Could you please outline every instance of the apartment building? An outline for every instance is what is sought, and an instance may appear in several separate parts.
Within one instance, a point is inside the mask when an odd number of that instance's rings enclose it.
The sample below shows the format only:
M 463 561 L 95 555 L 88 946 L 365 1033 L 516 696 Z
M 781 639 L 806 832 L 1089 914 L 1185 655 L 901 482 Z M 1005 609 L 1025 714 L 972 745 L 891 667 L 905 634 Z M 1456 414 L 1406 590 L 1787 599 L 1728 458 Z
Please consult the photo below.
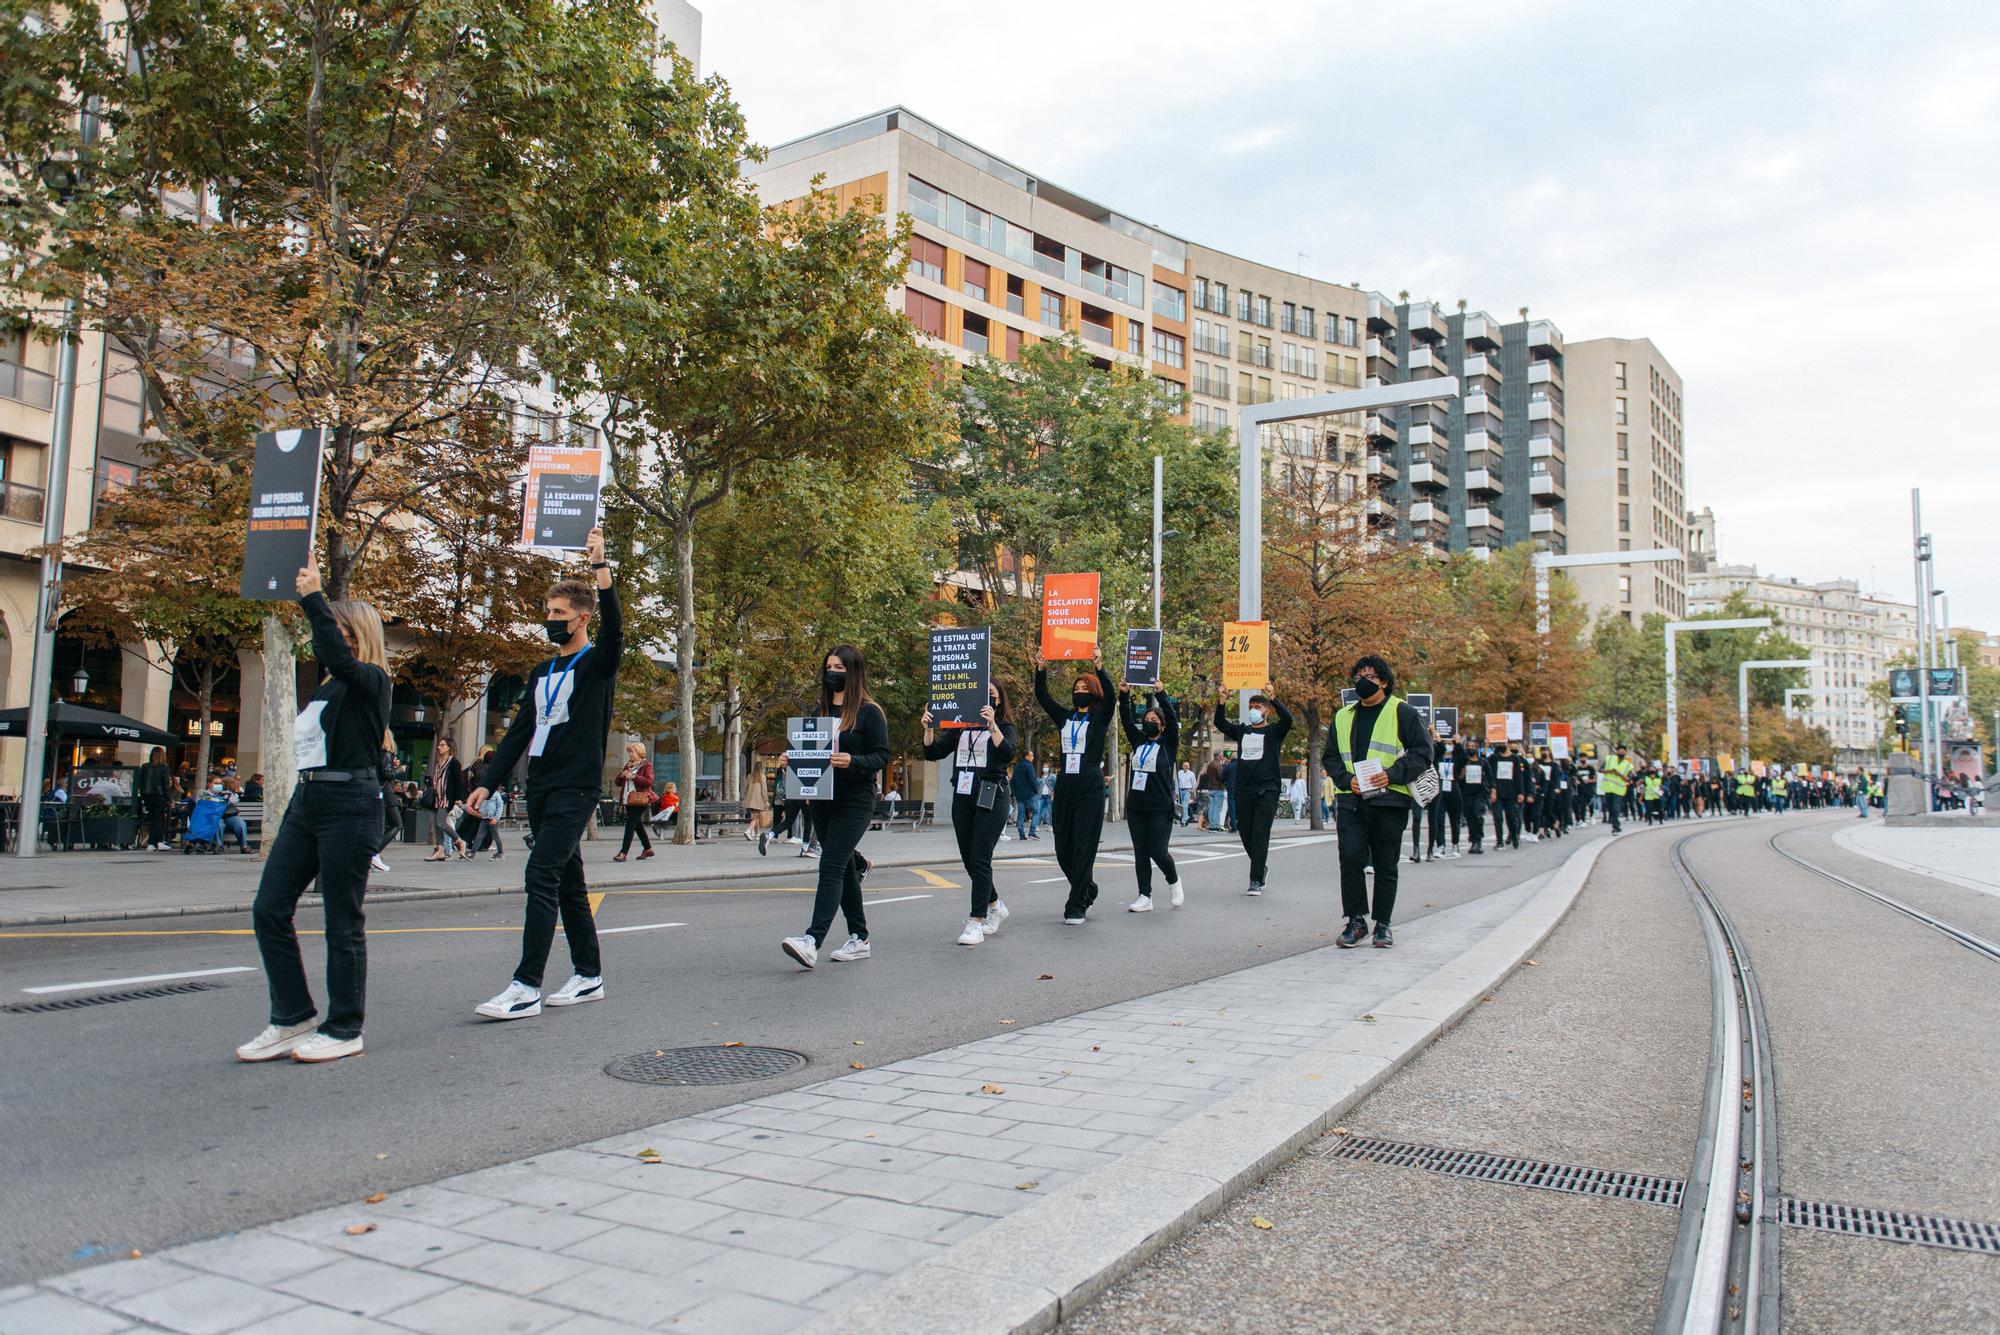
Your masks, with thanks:
M 1685 496 L 1682 380 L 1650 338 L 1595 338 L 1569 345 L 1566 365 L 1568 526 L 1571 551 L 1597 553 L 1669 546 L 1689 554 L 1692 540 Z M 1579 567 L 1568 571 L 1592 615 L 1609 610 L 1636 624 L 1653 611 L 1675 620 L 1688 614 L 1688 560 L 1624 566 Z M 1707 541 L 1713 546 L 1713 513 Z

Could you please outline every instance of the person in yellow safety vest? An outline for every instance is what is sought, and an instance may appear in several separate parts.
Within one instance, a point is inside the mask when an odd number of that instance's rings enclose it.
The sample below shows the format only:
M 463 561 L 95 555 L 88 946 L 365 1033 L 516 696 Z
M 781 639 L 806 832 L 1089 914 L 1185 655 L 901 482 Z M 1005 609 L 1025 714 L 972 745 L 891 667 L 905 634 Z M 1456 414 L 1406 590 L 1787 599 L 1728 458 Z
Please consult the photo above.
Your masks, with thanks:
M 1364 871 L 1372 863 L 1375 872 L 1373 885 L 1374 947 L 1393 947 L 1391 924 L 1398 885 L 1398 859 L 1402 834 L 1418 804 L 1409 785 L 1432 766 L 1432 739 L 1412 705 L 1393 694 L 1394 674 L 1385 660 L 1371 653 L 1356 660 L 1351 675 L 1357 701 L 1337 711 L 1319 763 L 1337 788 L 1336 821 L 1342 905 L 1348 923 L 1335 944 L 1350 949 L 1368 941 L 1369 890 Z
M 1774 808 L 1780 815 L 1786 811 L 1789 791 L 1789 783 L 1781 771 L 1773 777 L 1770 784 L 1770 791 Z
M 1746 817 L 1752 815 L 1755 801 L 1755 776 L 1747 768 L 1738 771 L 1735 791 L 1737 796 L 1739 809 Z
M 1649 769 L 1644 777 L 1642 789 L 1645 807 L 1645 818 L 1648 825 L 1663 823 L 1662 800 L 1664 781 L 1658 769 Z
M 1622 832 L 1620 820 L 1635 767 L 1627 755 L 1627 746 L 1620 742 L 1616 747 L 1616 755 L 1603 765 L 1599 783 L 1600 792 L 1605 797 L 1605 809 L 1608 813 L 1613 833 Z

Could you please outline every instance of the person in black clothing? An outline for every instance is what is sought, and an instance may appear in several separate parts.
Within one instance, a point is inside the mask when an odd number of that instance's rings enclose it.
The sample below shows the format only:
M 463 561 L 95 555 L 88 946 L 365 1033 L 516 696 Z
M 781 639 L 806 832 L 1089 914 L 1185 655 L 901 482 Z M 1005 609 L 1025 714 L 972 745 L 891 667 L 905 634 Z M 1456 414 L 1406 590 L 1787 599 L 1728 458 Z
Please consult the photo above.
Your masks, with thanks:
M 1416 803 L 1407 786 L 1431 764 L 1432 742 L 1415 708 L 1391 693 L 1395 679 L 1387 662 L 1369 654 L 1355 662 L 1352 682 L 1357 702 L 1341 707 L 1331 728 L 1321 762 L 1337 789 L 1337 828 L 1343 909 L 1348 921 L 1336 944 L 1347 949 L 1366 941 L 1370 905 L 1365 870 L 1371 860 L 1374 866 L 1374 946 L 1386 949 L 1394 944 L 1391 926 L 1398 886 L 1397 852 L 1403 830 Z M 1385 709 L 1394 717 L 1385 725 Z
M 368 603 L 347 599 L 331 605 L 321 594 L 318 571 L 307 566 L 294 582 L 311 629 L 314 655 L 327 674 L 299 714 L 293 735 L 299 783 L 272 844 L 252 909 L 253 923 L 269 986 L 269 1025 L 255 1038 L 235 1050 L 239 1060 L 254 1062 L 290 1056 L 304 1062 L 329 1061 L 362 1052 L 366 964 L 364 898 L 371 856 L 380 845 L 382 801 L 378 764 L 390 708 L 391 690 L 380 615 Z M 328 1006 L 324 1022 L 314 1029 L 315 1006 L 307 983 L 293 921 L 299 897 L 316 881 L 324 903 Z
M 1059 865 L 1070 885 L 1063 916 L 1066 925 L 1082 925 L 1099 892 L 1094 879 L 1094 861 L 1101 841 L 1105 807 L 1104 758 L 1105 741 L 1114 708 L 1111 678 L 1091 659 L 1075 678 L 1068 706 L 1058 703 L 1047 688 L 1048 664 L 1039 665 L 1035 680 L 1037 700 L 1058 728 L 1062 759 L 1056 780 L 1051 822 Z
M 586 550 L 595 585 L 578 578 L 559 579 L 546 594 L 544 631 L 561 654 L 535 668 L 528 682 L 528 697 L 496 749 L 487 778 L 502 784 L 526 758 L 526 806 L 531 844 L 524 871 L 526 896 L 521 956 L 508 987 L 475 1010 L 484 1019 L 511 1020 L 541 1015 L 544 1005 L 565 1006 L 602 1000 L 605 994 L 598 940 L 578 844 L 599 800 L 617 674 L 623 650 L 622 614 L 604 555 L 602 529 L 590 531 Z M 540 990 L 559 915 L 575 971 L 568 983 L 544 998 Z M 468 809 L 477 811 L 490 792 L 478 787 L 464 797 Z M 593 614 L 600 619 L 595 643 L 589 635 Z
M 492 764 L 495 748 L 489 745 L 483 748 L 471 769 L 470 784 L 473 790 L 485 789 L 488 795 L 479 808 L 468 808 L 468 819 L 477 822 L 477 832 L 471 843 L 472 853 L 481 851 L 491 843 L 493 860 L 500 860 L 504 854 L 498 812 L 505 807 L 499 799 L 500 777 L 492 773 Z M 485 812 L 490 809 L 497 813 L 490 817 Z
M 139 767 L 134 778 L 134 792 L 146 823 L 147 835 L 146 849 L 153 851 L 165 851 L 169 843 L 168 814 L 172 784 L 172 770 L 166 765 L 164 748 L 153 747 L 147 763 Z
M 1177 714 L 1168 696 L 1157 688 L 1150 693 L 1150 705 L 1135 719 L 1130 682 L 1119 692 L 1118 703 L 1121 726 L 1132 751 L 1130 784 L 1126 798 L 1127 825 L 1131 836 L 1138 895 L 1127 910 L 1133 912 L 1152 911 L 1152 870 L 1157 865 L 1165 880 L 1172 908 L 1183 905 L 1184 891 L 1168 847 L 1174 822 L 1174 784 L 1179 735 Z
M 971 884 L 970 910 L 957 943 L 974 947 L 999 929 L 1008 912 L 994 888 L 991 858 L 1007 822 L 1010 766 L 1020 742 L 1010 718 L 1005 691 L 997 681 L 989 681 L 988 703 L 979 713 L 983 726 L 956 728 L 939 736 L 934 729 L 935 720 L 927 708 L 922 717 L 925 739 L 922 753 L 928 761 L 955 755 L 951 821 L 960 854 Z
M 1469 747 L 1461 740 L 1454 744 L 1454 768 L 1469 841 L 1469 853 L 1482 856 L 1485 824 L 1489 800 L 1488 764 L 1478 750 Z
M 1248 896 L 1259 896 L 1265 891 L 1270 833 L 1283 786 L 1279 755 L 1294 718 L 1276 697 L 1273 685 L 1267 684 L 1262 693 L 1251 694 L 1243 724 L 1231 722 L 1224 715 L 1225 692 L 1218 691 L 1213 720 L 1216 729 L 1238 744 L 1233 786 L 1236 828 L 1249 860 Z
M 1508 847 L 1519 849 L 1523 812 L 1531 779 L 1517 743 L 1510 742 L 1495 749 L 1492 758 L 1490 780 L 1494 805 L 1494 840 L 1496 848 Z
M 372 870 L 385 872 L 391 869 L 381 855 L 402 833 L 403 811 L 399 786 L 408 773 L 396 752 L 393 734 L 384 732 L 379 770 L 382 794 L 384 819 L 379 846 L 370 863 Z
M 812 921 L 806 934 L 784 939 L 780 948 L 803 967 L 813 969 L 838 907 L 850 929 L 846 943 L 829 953 L 832 960 L 846 962 L 868 959 L 872 953 L 860 888 L 867 864 L 858 852 L 858 844 L 872 822 L 876 776 L 889 764 L 886 716 L 866 690 L 865 663 L 858 649 L 842 644 L 824 658 L 818 716 L 840 718 L 831 761 L 834 774 L 834 797 L 814 804 L 821 851 Z
M 1034 753 L 1029 751 L 1017 760 L 1012 771 L 1010 782 L 1018 837 L 1023 840 L 1039 839 L 1036 817 L 1036 802 L 1039 790 L 1039 775 Z

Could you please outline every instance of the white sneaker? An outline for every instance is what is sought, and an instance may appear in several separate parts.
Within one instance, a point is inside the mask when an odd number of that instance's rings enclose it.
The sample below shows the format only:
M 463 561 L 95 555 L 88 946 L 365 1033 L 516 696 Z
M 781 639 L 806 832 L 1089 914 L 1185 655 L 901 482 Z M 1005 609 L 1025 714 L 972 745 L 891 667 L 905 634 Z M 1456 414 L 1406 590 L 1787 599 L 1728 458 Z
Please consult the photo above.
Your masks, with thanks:
M 476 1007 L 476 1014 L 482 1017 L 497 1020 L 511 1020 L 538 1016 L 542 1013 L 543 1002 L 539 991 L 514 979 L 503 992 Z
M 364 1040 L 358 1035 L 344 1040 L 321 1032 L 314 1032 L 296 1047 L 291 1054 L 295 1061 L 307 1063 L 327 1062 L 362 1053 Z
M 982 920 L 982 931 L 988 935 L 997 934 L 1003 922 L 1011 913 L 1002 902 L 997 898 L 990 902 L 988 912 Z
M 816 967 L 818 951 L 817 945 L 808 934 L 786 938 L 781 943 L 782 950 L 804 968 L 811 969 Z
M 744 836 L 746 840 L 754 842 L 757 838 L 755 831 L 745 829 Z
M 586 978 L 580 975 L 573 975 L 562 988 L 544 998 L 544 1005 L 559 1007 L 601 1001 L 605 995 L 602 977 Z
M 851 934 L 843 945 L 830 953 L 829 959 L 840 962 L 852 962 L 869 958 L 871 953 L 869 941 Z
M 963 946 L 975 946 L 983 942 L 986 935 L 983 918 L 967 917 L 957 943 Z
M 235 1049 L 237 1060 L 245 1062 L 259 1062 L 277 1059 L 288 1055 L 316 1031 L 316 1021 L 310 1019 L 297 1025 L 289 1026 L 268 1025 L 257 1037 Z
M 384 861 L 379 855 L 371 855 L 370 865 L 373 871 L 386 873 L 392 870 L 391 866 Z
M 1532 843 L 1539 841 L 1539 836 L 1531 832 L 1524 832 L 1522 837 L 1524 841 Z
M 1080 925 L 1084 925 L 1086 921 L 1085 915 L 1079 914 L 1075 916 L 1065 916 L 1063 920 L 1064 924 L 1072 926 Z
M 1177 880 L 1169 883 L 1168 887 L 1170 891 L 1170 905 L 1174 908 L 1182 907 L 1184 900 L 1184 889 L 1183 884 Z
M 1128 906 L 1128 912 L 1135 913 L 1145 913 L 1153 911 L 1153 904 L 1150 896 L 1140 895 Z

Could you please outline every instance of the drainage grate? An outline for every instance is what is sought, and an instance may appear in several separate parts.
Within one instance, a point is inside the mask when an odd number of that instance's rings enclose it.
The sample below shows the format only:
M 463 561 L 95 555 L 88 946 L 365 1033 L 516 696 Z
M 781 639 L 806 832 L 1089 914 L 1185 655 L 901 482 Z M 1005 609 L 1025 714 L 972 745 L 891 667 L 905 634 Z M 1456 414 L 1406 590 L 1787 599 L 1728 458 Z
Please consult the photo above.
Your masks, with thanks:
M 1354 1159 L 1417 1169 L 1465 1179 L 1668 1206 L 1679 1208 L 1684 1184 L 1680 1180 L 1647 1174 L 1557 1164 L 1519 1157 L 1352 1136 L 1341 1138 L 1327 1156 Z
M 802 1053 L 782 1049 L 746 1046 L 742 1047 L 697 1047 L 656 1050 L 615 1059 L 604 1067 L 605 1073 L 618 1079 L 639 1083 L 685 1086 L 690 1085 L 715 1085 L 758 1080 L 797 1071 L 808 1063 Z
M 1787 1197 L 1782 1202 L 1784 1224 L 1848 1236 L 1931 1246 L 2000 1256 L 2000 1225 L 1840 1203 L 1810 1201 Z
M 0 1005 L 0 1011 L 15 1014 L 33 1014 L 69 1011 L 126 1001 L 158 998 L 221 989 L 222 984 L 211 982 L 183 982 L 110 993 Z

